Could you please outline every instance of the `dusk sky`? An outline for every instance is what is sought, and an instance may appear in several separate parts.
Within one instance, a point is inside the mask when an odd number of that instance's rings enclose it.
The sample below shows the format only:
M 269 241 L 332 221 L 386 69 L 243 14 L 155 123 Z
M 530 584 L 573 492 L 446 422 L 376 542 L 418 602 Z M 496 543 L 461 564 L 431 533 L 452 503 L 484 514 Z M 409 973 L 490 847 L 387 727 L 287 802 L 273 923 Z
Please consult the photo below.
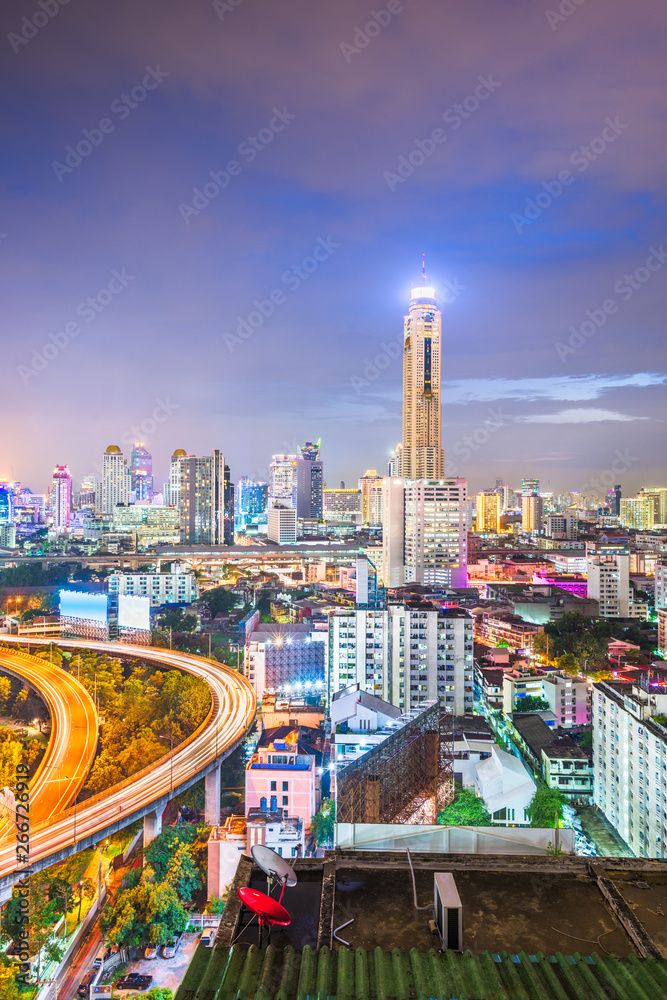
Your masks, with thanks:
M 156 484 L 162 484 L 174 448 L 201 455 L 220 447 L 233 473 L 266 480 L 270 455 L 321 437 L 327 485 L 352 484 L 369 467 L 384 473 L 388 454 L 401 437 L 401 337 L 411 284 L 419 280 L 422 252 L 443 312 L 443 439 L 449 472 L 467 477 L 473 490 L 536 475 L 546 490 L 580 489 L 601 475 L 630 494 L 643 485 L 665 485 L 667 221 L 667 117 L 665 110 L 667 7 L 656 0 L 464 0 L 328 0 L 68 0 L 21 0 L 2 9 L 3 136 L 0 268 L 2 279 L 2 441 L 0 475 L 45 491 L 55 464 L 69 464 L 75 483 L 97 471 L 107 444 L 120 444 L 128 458 L 135 427 L 153 455 Z

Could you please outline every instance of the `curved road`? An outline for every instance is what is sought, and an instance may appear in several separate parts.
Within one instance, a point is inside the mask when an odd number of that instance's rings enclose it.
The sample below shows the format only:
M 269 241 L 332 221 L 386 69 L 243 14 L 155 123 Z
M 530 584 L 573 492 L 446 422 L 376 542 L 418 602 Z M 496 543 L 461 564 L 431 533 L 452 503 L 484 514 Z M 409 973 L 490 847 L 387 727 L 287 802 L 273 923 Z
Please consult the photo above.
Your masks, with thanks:
M 169 796 L 173 788 L 210 767 L 226 750 L 237 742 L 251 725 L 256 711 L 256 700 L 253 688 L 245 678 L 234 670 L 215 661 L 161 648 L 81 640 L 58 639 L 57 645 L 71 649 L 85 649 L 117 656 L 134 656 L 167 666 L 177 667 L 205 680 L 211 692 L 212 706 L 208 718 L 185 742 L 153 764 L 118 785 L 86 801 L 75 810 L 71 808 L 47 822 L 31 824 L 30 856 L 33 862 L 63 850 L 68 852 L 72 845 L 83 837 L 92 836 L 143 806 Z M 10 874 L 15 868 L 15 844 L 5 840 L 0 846 L 0 877 Z M 52 640 L 30 638 L 30 645 L 48 645 Z M 2 636 L 2 641 L 26 642 L 24 637 Z
M 30 795 L 30 819 L 33 824 L 47 821 L 67 807 L 83 786 L 95 756 L 98 738 L 98 723 L 94 704 L 84 687 L 73 676 L 44 660 L 18 651 L 0 650 L 0 668 L 26 682 L 43 696 L 51 715 L 51 737 L 42 761 L 31 782 Z M 0 842 L 13 831 L 13 817 L 0 823 Z

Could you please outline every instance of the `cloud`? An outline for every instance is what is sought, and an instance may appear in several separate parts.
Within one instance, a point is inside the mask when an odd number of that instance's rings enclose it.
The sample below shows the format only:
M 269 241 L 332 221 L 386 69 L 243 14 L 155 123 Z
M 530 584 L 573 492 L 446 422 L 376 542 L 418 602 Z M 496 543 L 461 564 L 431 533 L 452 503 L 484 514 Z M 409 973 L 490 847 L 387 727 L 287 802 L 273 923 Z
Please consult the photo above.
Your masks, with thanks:
M 565 409 L 552 414 L 539 414 L 517 417 L 516 422 L 525 423 L 564 424 L 596 423 L 609 421 L 628 422 L 638 420 L 646 420 L 651 418 L 632 416 L 609 410 L 590 408 Z
M 619 388 L 663 385 L 667 380 L 667 375 L 659 373 L 638 373 L 625 375 L 548 376 L 513 380 L 502 378 L 468 379 L 447 383 L 443 388 L 442 397 L 443 403 L 463 405 L 478 402 L 491 402 L 503 399 L 525 401 L 534 401 L 542 399 L 558 401 L 580 401 L 597 399 L 606 392 Z

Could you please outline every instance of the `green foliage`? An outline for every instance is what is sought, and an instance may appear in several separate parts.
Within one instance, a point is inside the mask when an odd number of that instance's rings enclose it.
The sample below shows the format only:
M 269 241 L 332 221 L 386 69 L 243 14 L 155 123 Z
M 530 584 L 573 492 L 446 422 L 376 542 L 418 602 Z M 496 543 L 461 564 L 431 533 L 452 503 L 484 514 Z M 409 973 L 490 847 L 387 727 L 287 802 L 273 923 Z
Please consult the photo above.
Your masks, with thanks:
M 0 713 L 3 713 L 7 710 L 11 691 L 11 681 L 9 677 L 5 676 L 0 676 Z
M 11 964 L 10 960 L 4 955 L 0 953 L 0 997 L 4 1000 L 20 1000 L 20 995 L 18 986 L 16 981 L 16 977 L 18 970 L 16 965 Z
M 542 787 L 537 789 L 530 803 L 526 809 L 526 814 L 529 819 L 531 828 L 547 828 L 556 826 L 556 813 L 560 822 L 563 817 L 563 800 L 559 790 L 546 787 Z
M 57 586 L 66 583 L 72 567 L 66 564 L 46 570 L 43 569 L 41 563 L 37 562 L 35 564 L 25 563 L 15 567 L 0 570 L 0 587 L 22 587 Z
M 485 806 L 483 800 L 476 795 L 472 789 L 460 787 L 457 791 L 453 800 L 438 816 L 438 824 L 450 826 L 493 826 L 492 818 Z
M 593 735 L 592 730 L 587 730 L 583 735 L 579 743 L 579 744 L 582 749 L 591 748 L 593 745 Z
M 545 699 L 534 696 L 516 697 L 514 704 L 514 711 L 519 712 L 532 712 L 545 711 L 549 710 L 549 704 Z
M 311 818 L 311 831 L 315 838 L 317 844 L 320 846 L 327 844 L 333 843 L 334 834 L 335 812 L 335 802 L 331 797 L 323 801 L 318 812 Z
M 148 845 L 144 852 L 144 857 L 147 864 L 153 870 L 158 881 L 166 881 L 173 885 L 182 899 L 188 902 L 203 884 L 207 863 L 207 846 L 210 827 L 181 824 L 166 829 Z
M 220 586 L 206 591 L 201 596 L 202 600 L 208 605 L 211 618 L 213 618 L 220 613 L 228 613 L 236 607 L 239 597 L 224 586 Z
M 207 912 L 213 915 L 218 915 L 223 913 L 225 903 L 223 899 L 219 897 L 212 897 L 207 907 Z
M 166 881 L 157 880 L 153 868 L 148 865 L 143 870 L 136 885 L 122 889 L 104 909 L 100 917 L 100 926 L 111 943 L 119 946 L 142 945 L 160 946 L 169 942 L 174 934 L 184 931 L 188 922 L 187 915 L 173 885 Z
M 192 633 L 196 628 L 198 623 L 196 615 L 184 614 L 183 610 L 180 606 L 175 606 L 159 617 L 158 623 L 162 629 L 170 629 L 175 632 Z

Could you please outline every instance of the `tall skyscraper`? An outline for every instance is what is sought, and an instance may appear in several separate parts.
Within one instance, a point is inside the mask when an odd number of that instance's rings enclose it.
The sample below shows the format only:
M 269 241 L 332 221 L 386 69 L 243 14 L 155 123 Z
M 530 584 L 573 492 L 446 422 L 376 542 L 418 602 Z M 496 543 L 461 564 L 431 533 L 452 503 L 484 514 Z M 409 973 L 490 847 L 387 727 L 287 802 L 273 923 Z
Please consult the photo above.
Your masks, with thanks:
M 9 524 L 13 523 L 13 518 L 14 500 L 12 490 L 5 481 L 0 484 L 0 525 Z
M 224 544 L 229 546 L 233 545 L 235 540 L 234 529 L 234 485 L 231 481 L 231 476 L 230 467 L 225 464 L 224 469 L 224 525 L 223 534 Z
M 101 488 L 96 491 L 96 507 L 99 513 L 112 514 L 116 506 L 120 504 L 127 505 L 132 503 L 132 495 L 131 474 L 120 448 L 115 445 L 109 445 L 103 457 L 103 470 Z
M 235 525 L 238 530 L 244 530 L 248 524 L 258 524 L 267 510 L 268 490 L 268 484 L 264 482 L 259 483 L 252 481 L 246 475 L 238 478 L 235 488 Z
M 130 460 L 130 468 L 132 480 L 132 488 L 135 493 L 135 502 L 150 501 L 153 493 L 152 457 L 142 443 L 138 442 L 133 447 Z
M 272 456 L 269 471 L 269 507 L 274 506 L 278 503 L 292 505 L 293 464 L 297 457 L 295 454 L 277 454 Z
M 67 531 L 70 522 L 72 503 L 71 476 L 68 467 L 64 466 L 56 466 L 53 475 L 51 488 L 50 507 L 53 527 L 57 533 L 62 533 Z
M 304 447 L 299 449 L 298 457 L 293 461 L 292 505 L 296 511 L 298 519 L 321 519 L 323 511 L 323 464 L 320 458 L 320 442 L 315 443 L 307 442 Z
M 193 545 L 224 545 L 225 511 L 225 466 L 224 457 L 219 450 L 213 450 L 211 457 L 199 457 L 189 456 L 179 460 L 180 476 L 180 527 L 182 543 Z
M 403 406 L 403 435 L 399 458 L 399 475 L 407 479 L 442 479 L 445 474 L 444 450 L 441 445 L 441 313 L 437 308 L 434 288 L 425 284 L 426 277 L 423 273 L 424 284 L 412 289 L 408 315 L 404 317 Z
M 183 449 L 176 449 L 172 455 L 170 461 L 169 480 L 164 486 L 164 501 L 167 506 L 180 507 L 180 492 L 181 476 L 180 463 L 181 459 L 187 458 L 187 452 Z
M 485 490 L 478 494 L 476 498 L 476 531 L 480 533 L 490 533 L 495 534 L 500 533 L 501 496 L 495 489 L 493 490 Z
M 544 506 L 542 498 L 536 493 L 530 494 L 523 494 L 521 502 L 522 520 L 521 525 L 524 532 L 537 533 L 543 529 Z

